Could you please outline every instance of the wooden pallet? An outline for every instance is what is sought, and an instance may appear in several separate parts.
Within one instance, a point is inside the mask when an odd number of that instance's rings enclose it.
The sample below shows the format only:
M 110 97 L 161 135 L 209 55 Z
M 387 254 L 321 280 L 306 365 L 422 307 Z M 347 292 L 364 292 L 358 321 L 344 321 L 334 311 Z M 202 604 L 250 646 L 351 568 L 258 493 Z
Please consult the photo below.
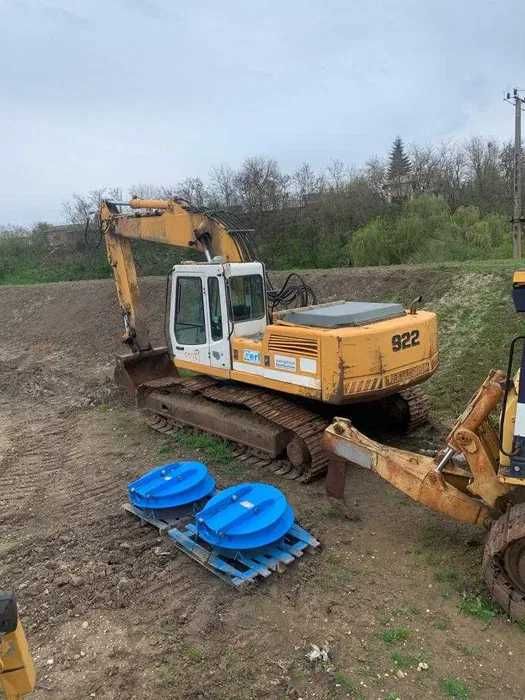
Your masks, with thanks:
M 311 552 L 320 545 L 318 540 L 296 523 L 292 527 L 282 539 L 266 547 L 239 552 L 216 549 L 200 538 L 195 525 L 191 517 L 178 519 L 176 523 L 161 520 L 143 512 L 126 502 L 122 508 L 137 518 L 143 523 L 148 523 L 173 540 L 176 547 L 202 566 L 229 584 L 239 589 L 260 579 L 267 578 L 273 573 L 283 573 L 289 565 L 302 556 L 304 552 Z
M 126 502 L 121 505 L 123 510 L 139 519 L 142 525 L 148 524 L 156 528 L 162 535 L 170 529 L 174 527 L 183 527 L 193 518 L 193 512 L 183 511 L 178 515 L 172 515 L 171 517 L 161 518 L 153 511 L 146 511 L 134 506 L 130 502 Z

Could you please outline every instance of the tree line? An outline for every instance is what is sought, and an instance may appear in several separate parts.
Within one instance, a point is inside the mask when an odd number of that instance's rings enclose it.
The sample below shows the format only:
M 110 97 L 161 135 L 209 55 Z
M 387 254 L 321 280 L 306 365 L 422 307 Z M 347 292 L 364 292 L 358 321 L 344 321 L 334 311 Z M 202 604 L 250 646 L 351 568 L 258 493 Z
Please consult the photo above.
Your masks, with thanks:
M 148 198 L 181 197 L 194 206 L 208 210 L 232 210 L 254 230 L 254 243 L 261 259 L 273 269 L 338 266 L 356 264 L 382 264 L 386 261 L 407 262 L 415 256 L 400 259 L 400 254 L 386 251 L 390 244 L 398 250 L 407 251 L 406 243 L 399 245 L 404 216 L 417 235 L 410 238 L 409 247 L 416 245 L 418 262 L 439 248 L 439 260 L 490 255 L 490 247 L 470 249 L 472 240 L 482 240 L 474 234 L 466 234 L 464 226 L 445 225 L 443 217 L 453 217 L 456 211 L 469 208 L 468 220 L 482 221 L 489 215 L 498 217 L 497 254 L 507 255 L 506 241 L 499 236 L 506 229 L 512 206 L 513 153 L 512 144 L 476 137 L 462 143 L 449 143 L 437 146 L 404 145 L 400 137 L 395 140 L 390 154 L 369 159 L 361 168 L 352 167 L 335 158 L 325 168 L 316 169 L 307 161 L 292 172 L 285 172 L 274 158 L 249 157 L 236 169 L 224 164 L 212 168 L 207 179 L 189 177 L 173 185 L 138 183 L 125 192 L 121 189 L 104 187 L 84 194 L 74 194 L 64 205 L 64 217 L 67 222 L 82 225 L 97 209 L 101 198 L 121 200 L 136 196 Z M 436 235 L 435 208 L 428 202 L 419 206 L 408 204 L 422 197 L 439 199 L 440 231 L 445 226 L 447 244 L 423 245 L 426 239 Z M 432 222 L 420 213 L 434 211 Z M 418 212 L 418 224 L 414 223 L 414 211 Z M 455 219 L 464 222 L 462 212 Z M 40 231 L 47 225 L 38 224 Z
M 389 203 L 389 181 L 400 165 L 409 175 L 412 194 L 430 193 L 442 195 L 452 209 L 462 205 L 477 205 L 481 211 L 508 211 L 513 177 L 513 148 L 511 143 L 499 143 L 493 140 L 475 137 L 461 144 L 444 144 L 438 147 L 412 145 L 405 149 L 401 139 L 397 138 L 390 156 L 369 159 L 361 169 L 350 166 L 335 158 L 325 168 L 317 170 L 307 161 L 293 172 L 285 173 L 274 158 L 249 157 L 236 169 L 224 164 L 212 168 L 206 181 L 199 177 L 188 177 L 174 185 L 138 183 L 127 190 L 127 197 L 161 198 L 182 197 L 194 206 L 207 209 L 223 209 L 238 208 L 249 214 L 280 210 L 291 207 L 305 207 L 316 203 L 324 197 L 339 196 L 352 199 L 356 209 L 356 217 L 362 221 L 371 210 Z M 66 221 L 80 223 L 85 220 L 86 212 L 96 207 L 102 196 L 122 199 L 123 191 L 119 188 L 102 188 L 83 195 L 75 195 L 64 206 Z

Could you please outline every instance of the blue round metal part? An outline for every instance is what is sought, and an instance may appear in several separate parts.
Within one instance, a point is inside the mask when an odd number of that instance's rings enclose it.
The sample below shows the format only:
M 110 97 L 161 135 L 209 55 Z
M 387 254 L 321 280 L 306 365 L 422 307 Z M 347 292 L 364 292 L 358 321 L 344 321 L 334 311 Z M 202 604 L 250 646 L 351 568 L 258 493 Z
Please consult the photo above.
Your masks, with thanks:
M 294 514 L 283 493 L 275 487 L 264 483 L 245 483 L 224 489 L 210 499 L 206 505 L 196 516 L 197 530 L 200 537 L 213 546 L 231 550 L 243 550 L 254 549 L 266 546 L 282 538 L 294 523 Z
M 215 481 L 209 473 L 206 465 L 196 461 L 181 461 L 167 464 L 156 467 L 128 485 L 128 496 L 131 503 L 138 508 L 147 509 L 169 509 L 188 505 L 211 495 L 215 488 Z

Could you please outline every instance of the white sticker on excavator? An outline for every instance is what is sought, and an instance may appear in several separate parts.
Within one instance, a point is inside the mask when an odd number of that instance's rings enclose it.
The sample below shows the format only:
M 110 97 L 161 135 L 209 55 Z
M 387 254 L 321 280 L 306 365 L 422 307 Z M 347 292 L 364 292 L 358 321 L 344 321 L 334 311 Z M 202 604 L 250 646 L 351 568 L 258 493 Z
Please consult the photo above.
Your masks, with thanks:
M 300 357 L 300 368 L 301 372 L 306 372 L 314 374 L 317 372 L 317 362 L 315 359 Z
M 295 372 L 297 368 L 296 358 L 287 356 L 275 355 L 274 358 L 274 363 L 275 367 L 282 370 L 293 371 Z
M 250 350 L 244 350 L 243 355 L 243 361 L 256 364 L 260 364 L 260 353 L 256 351 Z

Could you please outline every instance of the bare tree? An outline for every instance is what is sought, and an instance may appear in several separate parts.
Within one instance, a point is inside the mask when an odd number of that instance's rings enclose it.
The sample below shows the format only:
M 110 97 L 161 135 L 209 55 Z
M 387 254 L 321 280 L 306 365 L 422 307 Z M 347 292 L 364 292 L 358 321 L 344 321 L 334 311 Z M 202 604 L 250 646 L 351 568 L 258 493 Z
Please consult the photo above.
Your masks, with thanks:
M 280 208 L 286 204 L 288 197 L 289 176 L 282 174 L 275 160 L 258 157 L 253 157 L 245 160 L 235 178 L 235 182 L 241 203 L 250 211 L 262 211 Z
M 296 195 L 299 199 L 301 203 L 305 203 L 307 195 L 318 194 L 322 194 L 325 188 L 325 177 L 321 174 L 317 174 L 313 169 L 309 163 L 305 162 L 291 175 L 291 181 Z
M 72 199 L 63 204 L 63 209 L 65 218 L 68 223 L 85 225 L 88 219 L 97 213 L 102 199 L 109 199 L 122 200 L 122 191 L 118 188 L 112 188 L 106 187 L 100 189 L 92 190 L 86 195 L 73 194 Z
M 412 145 L 409 150 L 409 156 L 411 164 L 411 177 L 413 193 L 424 193 L 437 192 L 439 189 L 443 164 L 442 159 L 442 153 L 431 146 L 422 146 Z
M 338 192 L 342 191 L 347 181 L 347 170 L 343 161 L 334 158 L 327 167 L 328 181 L 329 188 L 333 191 Z
M 160 186 L 156 185 L 148 184 L 138 184 L 130 187 L 128 191 L 130 198 L 137 197 L 143 199 L 149 199 L 164 198 L 164 188 Z
M 505 184 L 501 168 L 500 147 L 496 142 L 475 137 L 465 143 L 465 152 L 469 183 L 469 190 L 471 202 L 485 211 L 495 208 L 505 195 Z
M 386 164 L 377 157 L 374 157 L 367 161 L 364 170 L 364 176 L 368 182 L 371 189 L 382 197 L 385 198 L 386 167 Z
M 466 157 L 464 149 L 450 143 L 448 144 L 442 144 L 439 151 L 440 165 L 438 192 L 443 195 L 453 210 L 457 208 L 462 202 L 464 198 L 464 193 L 468 178 Z
M 211 197 L 217 206 L 223 208 L 229 208 L 235 205 L 238 199 L 236 189 L 236 175 L 232 168 L 224 164 L 212 168 L 210 175 L 211 185 L 210 191 Z
M 500 168 L 502 176 L 506 184 L 506 188 L 509 193 L 509 198 L 512 190 L 513 183 L 514 163 L 514 144 L 511 142 L 506 142 L 501 146 L 499 159 L 500 161 Z M 522 159 L 522 166 L 525 170 L 525 160 Z
M 193 206 L 200 208 L 206 207 L 209 199 L 209 195 L 203 182 L 199 177 L 189 177 L 176 185 L 175 190 L 175 195 L 188 201 Z

